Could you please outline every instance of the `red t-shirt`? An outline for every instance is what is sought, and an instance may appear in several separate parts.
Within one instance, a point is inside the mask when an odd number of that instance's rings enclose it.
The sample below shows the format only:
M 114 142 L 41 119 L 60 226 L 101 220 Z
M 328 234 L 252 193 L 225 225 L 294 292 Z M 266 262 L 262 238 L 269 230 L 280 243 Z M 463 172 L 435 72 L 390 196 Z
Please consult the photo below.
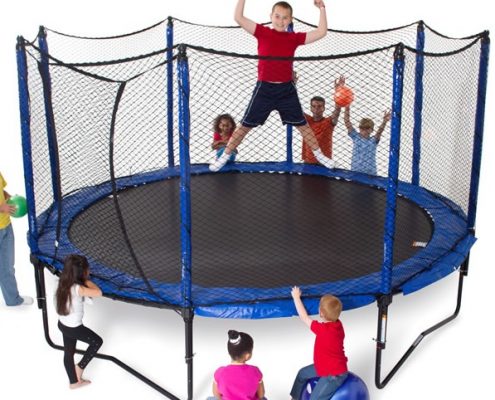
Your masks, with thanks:
M 316 334 L 314 349 L 314 365 L 318 376 L 326 376 L 330 375 L 335 376 L 348 372 L 347 365 L 347 358 L 344 351 L 344 341 L 345 333 L 341 322 L 338 320 L 334 322 L 328 322 L 322 323 L 314 320 L 311 325 L 311 331 Z
M 220 133 L 216 132 L 215 131 L 213 135 L 213 139 L 214 141 L 218 141 L 223 140 L 223 139 Z M 227 138 L 228 140 L 233 135 L 231 134 L 229 134 Z
M 318 142 L 320 148 L 323 154 L 328 158 L 332 158 L 332 139 L 334 127 L 331 117 L 325 117 L 319 121 L 314 121 L 313 117 L 306 114 L 305 116 L 308 123 L 312 129 Z M 309 146 L 303 140 L 302 147 L 302 158 L 305 163 L 317 164 L 318 162 Z
M 258 56 L 281 57 L 294 57 L 295 51 L 298 46 L 304 44 L 306 40 L 306 32 L 280 32 L 257 23 L 254 35 L 258 41 Z M 290 82 L 293 78 L 293 60 L 276 60 L 258 59 L 258 80 L 270 82 Z

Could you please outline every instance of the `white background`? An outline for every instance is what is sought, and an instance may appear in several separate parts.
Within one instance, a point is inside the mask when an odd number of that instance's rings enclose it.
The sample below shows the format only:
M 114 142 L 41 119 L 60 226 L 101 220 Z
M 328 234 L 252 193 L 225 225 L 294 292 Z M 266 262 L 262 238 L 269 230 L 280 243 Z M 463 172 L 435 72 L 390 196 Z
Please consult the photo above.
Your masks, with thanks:
M 465 280 L 464 300 L 460 316 L 447 327 L 425 339 L 416 352 L 385 389 L 377 390 L 374 385 L 374 342 L 377 308 L 373 305 L 344 313 L 342 317 L 347 332 L 346 345 L 350 369 L 362 377 L 369 387 L 371 398 L 384 400 L 492 398 L 493 394 L 493 361 L 495 357 L 493 323 L 495 273 L 493 266 L 494 212 L 491 181 L 495 164 L 492 109 L 495 105 L 493 72 L 489 80 L 477 229 L 479 240 L 472 250 L 469 277 Z M 4 3 L 0 28 L 0 103 L 1 126 L 0 131 L 0 169 L 9 183 L 8 190 L 11 194 L 24 192 L 18 105 L 15 45 L 17 34 L 33 39 L 40 24 L 62 32 L 86 36 L 103 36 L 131 32 L 148 26 L 171 15 L 188 21 L 216 25 L 233 25 L 234 0 L 209 0 L 169 1 L 89 0 L 76 2 L 48 0 L 43 2 L 28 0 L 17 4 Z M 44 340 L 40 312 L 35 306 L 8 308 L 0 300 L 0 398 L 41 399 L 162 399 L 158 393 L 107 361 L 96 360 L 88 367 L 87 377 L 93 380 L 93 385 L 70 392 L 62 361 L 62 352 L 51 349 Z M 99 333 L 105 341 L 102 351 L 116 356 L 150 377 L 181 398 L 185 398 L 184 327 L 181 317 L 170 311 L 135 306 L 106 299 L 98 299 L 93 307 L 87 309 L 85 323 Z M 297 318 L 248 321 L 195 318 L 194 323 L 195 399 L 204 399 L 210 392 L 211 378 L 214 368 L 229 361 L 225 346 L 227 330 L 233 328 L 251 333 L 256 341 L 253 361 L 264 373 L 268 399 L 286 399 L 293 379 L 299 367 L 311 363 L 313 336 Z M 436 30 L 449 36 L 460 37 L 495 28 L 495 21 L 487 0 L 408 0 L 342 1 L 326 2 L 330 28 L 346 30 L 371 30 L 399 26 L 422 19 Z M 451 276 L 413 295 L 396 297 L 389 313 L 388 347 L 384 354 L 384 369 L 388 370 L 420 332 L 450 313 L 454 309 L 457 276 Z M 26 218 L 13 221 L 16 235 L 17 279 L 22 294 L 35 295 L 34 277 L 25 238 L 28 223 Z M 267 21 L 272 2 L 265 0 L 247 0 L 246 15 L 257 21 Z M 318 12 L 310 0 L 292 0 L 295 16 L 312 23 L 317 23 Z M 59 344 L 61 339 L 50 307 L 52 335 Z M 57 280 L 47 273 L 47 286 L 50 294 Z

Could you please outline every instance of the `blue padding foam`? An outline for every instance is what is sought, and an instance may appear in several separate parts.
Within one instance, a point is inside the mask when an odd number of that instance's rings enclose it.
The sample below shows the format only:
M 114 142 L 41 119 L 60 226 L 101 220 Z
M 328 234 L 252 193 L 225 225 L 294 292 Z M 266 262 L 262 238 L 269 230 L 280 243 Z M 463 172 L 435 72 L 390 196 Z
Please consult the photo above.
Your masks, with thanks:
M 468 230 L 465 215 L 461 208 L 448 199 L 424 189 L 401 181 L 398 187 L 399 195 L 415 203 L 429 214 L 434 224 L 432 237 L 427 246 L 416 253 L 415 257 L 393 266 L 392 283 L 393 292 L 401 291 L 408 294 L 432 283 L 455 271 L 467 256 L 476 239 Z M 267 318 L 297 315 L 290 297 L 290 286 L 264 289 L 248 288 L 242 289 L 243 300 L 239 302 L 240 289 L 226 287 L 204 288 L 191 284 L 193 308 L 198 315 L 214 317 L 239 318 Z M 60 261 L 69 253 L 81 253 L 68 238 L 68 229 L 72 220 L 82 211 L 101 199 L 111 195 L 111 184 L 107 182 L 100 185 L 81 189 L 63 198 L 61 233 L 56 259 L 54 254 L 57 216 L 55 204 L 37 218 L 41 233 L 38 239 L 39 253 L 34 254 L 41 260 L 60 270 L 63 266 Z M 130 300 L 158 303 L 181 307 L 181 284 L 166 284 L 150 280 L 150 284 L 158 296 L 150 294 L 143 280 L 138 276 L 133 276 L 113 268 L 99 264 L 88 256 L 93 272 L 99 277 L 94 280 L 102 287 L 105 294 Z M 380 292 L 380 271 L 346 281 L 348 290 L 342 289 L 342 281 L 302 286 L 305 296 L 304 303 L 311 314 L 317 314 L 319 298 L 323 293 L 331 293 L 341 298 L 346 310 L 370 304 Z M 232 163 L 219 173 L 238 172 L 254 173 L 260 172 L 306 174 L 326 176 L 330 178 L 365 184 L 384 191 L 386 187 L 386 179 L 344 170 L 329 170 L 316 165 L 279 163 Z M 172 168 L 121 178 L 116 183 L 118 190 L 179 176 L 179 168 Z M 192 175 L 209 173 L 207 165 L 192 165 L 191 170 Z

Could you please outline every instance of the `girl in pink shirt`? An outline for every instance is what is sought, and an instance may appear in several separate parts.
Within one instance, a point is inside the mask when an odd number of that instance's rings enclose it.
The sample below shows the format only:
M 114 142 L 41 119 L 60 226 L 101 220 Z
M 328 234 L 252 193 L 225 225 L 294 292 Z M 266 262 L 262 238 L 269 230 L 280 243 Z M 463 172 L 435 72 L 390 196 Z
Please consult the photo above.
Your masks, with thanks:
M 246 333 L 233 330 L 229 330 L 227 348 L 232 361 L 229 365 L 218 368 L 214 374 L 213 391 L 214 397 L 209 397 L 208 400 L 222 399 L 225 400 L 253 400 L 264 399 L 264 395 L 265 391 L 262 379 L 262 374 L 258 367 L 246 364 L 247 361 L 251 359 L 254 345 L 252 337 Z

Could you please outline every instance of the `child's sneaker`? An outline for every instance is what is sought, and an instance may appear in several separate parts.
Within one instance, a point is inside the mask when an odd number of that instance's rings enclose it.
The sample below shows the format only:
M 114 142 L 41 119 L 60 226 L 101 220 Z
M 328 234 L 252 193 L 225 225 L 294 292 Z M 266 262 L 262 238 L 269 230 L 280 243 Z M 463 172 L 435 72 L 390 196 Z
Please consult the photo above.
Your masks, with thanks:
M 331 159 L 325 156 L 318 156 L 320 157 L 316 157 L 319 163 L 323 165 L 325 167 L 329 169 L 334 169 L 335 167 L 335 162 Z
M 226 152 L 222 152 L 224 153 L 219 157 L 211 164 L 209 166 L 209 170 L 213 172 L 216 172 L 223 168 L 228 161 L 231 156 L 231 154 L 227 154 Z
M 23 302 L 19 305 L 32 305 L 34 301 L 32 297 L 28 296 L 21 296 L 23 300 Z

